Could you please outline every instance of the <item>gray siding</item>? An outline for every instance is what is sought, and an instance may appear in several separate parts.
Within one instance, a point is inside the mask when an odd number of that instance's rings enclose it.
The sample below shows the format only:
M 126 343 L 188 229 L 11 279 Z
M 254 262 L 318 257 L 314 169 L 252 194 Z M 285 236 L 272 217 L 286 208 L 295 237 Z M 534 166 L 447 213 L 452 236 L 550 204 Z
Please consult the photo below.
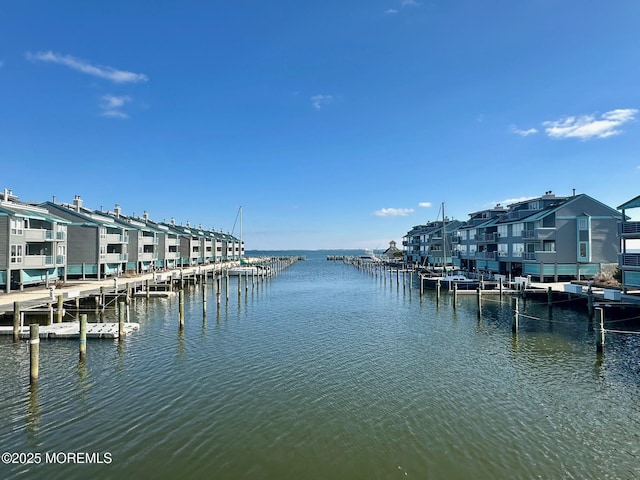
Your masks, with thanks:
M 0 216 L 0 270 L 6 270 L 8 266 L 10 253 L 9 248 L 9 224 L 10 224 L 8 216 Z
M 76 225 L 68 225 L 67 258 L 67 263 L 72 264 L 89 263 L 93 264 L 98 263 L 98 226 Z

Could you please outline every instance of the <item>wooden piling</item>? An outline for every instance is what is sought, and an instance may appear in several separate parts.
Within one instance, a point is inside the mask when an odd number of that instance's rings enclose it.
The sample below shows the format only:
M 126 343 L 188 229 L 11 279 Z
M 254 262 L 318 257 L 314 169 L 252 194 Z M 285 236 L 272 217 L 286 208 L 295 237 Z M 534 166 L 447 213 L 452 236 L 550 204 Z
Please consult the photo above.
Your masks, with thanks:
M 184 328 L 184 289 L 181 288 L 179 291 L 179 328 L 182 329 Z
M 87 314 L 80 314 L 79 333 L 79 360 L 84 361 L 86 357 L 86 343 L 87 337 L 86 339 L 87 325 Z
M 456 284 L 454 281 L 453 286 L 453 309 L 456 310 L 457 306 L 458 288 L 457 282 Z
M 512 332 L 515 334 L 519 333 L 518 332 L 518 328 L 519 306 L 519 301 L 517 297 L 513 297 L 513 308 L 514 314 L 513 312 L 512 328 Z
M 476 290 L 477 296 L 477 314 L 478 318 L 481 318 L 482 314 L 482 290 L 480 286 L 478 286 Z
M 14 302 L 13 317 L 13 338 L 14 342 L 19 342 L 19 333 L 21 321 L 21 317 L 20 308 L 21 307 L 20 302 Z
M 547 290 L 547 302 L 549 306 L 551 306 L 553 302 L 553 291 L 551 286 L 549 286 Z
M 441 291 L 441 281 L 439 278 L 436 283 L 436 300 L 437 304 L 439 304 Z
M 35 323 L 30 325 L 30 339 L 29 343 L 30 347 L 30 383 L 33 384 L 37 382 L 39 374 L 39 345 L 40 341 L 39 336 L 39 324 Z
M 61 294 L 57 296 L 57 313 L 56 322 L 60 324 L 63 320 L 64 304 L 64 296 Z
M 221 305 L 221 280 L 219 276 L 217 276 L 216 279 L 216 294 L 217 308 L 219 309 Z
M 595 307 L 595 314 L 599 322 L 599 331 L 597 335 L 596 346 L 596 352 L 599 356 L 604 354 L 605 337 L 604 322 L 604 309 L 601 307 Z
M 125 329 L 124 327 L 126 310 L 126 306 L 125 302 L 119 302 L 119 324 L 118 337 L 120 341 L 122 341 L 125 335 Z
M 202 293 L 203 301 L 202 299 L 203 314 L 203 318 L 207 317 L 206 316 L 207 308 L 207 286 L 206 281 L 202 281 Z

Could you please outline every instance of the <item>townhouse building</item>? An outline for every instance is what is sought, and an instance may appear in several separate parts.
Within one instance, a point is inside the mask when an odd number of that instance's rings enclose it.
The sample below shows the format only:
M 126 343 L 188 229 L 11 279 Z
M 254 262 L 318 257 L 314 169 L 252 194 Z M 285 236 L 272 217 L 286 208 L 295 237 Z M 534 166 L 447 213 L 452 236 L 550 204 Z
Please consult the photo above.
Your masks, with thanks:
M 64 219 L 68 222 L 68 235 L 67 278 L 83 279 L 92 278 L 101 279 L 122 274 L 127 269 L 129 245 L 129 230 L 126 225 L 115 221 L 108 213 L 95 211 L 84 207 L 81 196 L 76 195 L 72 204 L 52 201 L 41 203 L 40 206 L 49 212 Z
M 617 207 L 622 213 L 621 219 L 618 232 L 620 241 L 620 254 L 618 260 L 618 267 L 622 274 L 622 287 L 625 293 L 631 290 L 636 290 L 640 289 L 640 221 L 632 221 L 626 214 L 627 210 L 638 208 L 640 207 L 640 195 Z
M 465 270 L 510 275 L 528 275 L 540 281 L 555 281 L 593 276 L 601 270 L 603 264 L 618 263 L 618 224 L 623 216 L 618 211 L 584 194 L 559 197 L 549 191 L 539 197 L 530 199 L 503 207 L 498 205 L 494 208 L 472 213 L 468 221 L 458 227 L 457 233 L 452 236 L 454 254 L 452 264 Z
M 47 285 L 52 281 L 66 280 L 67 251 L 68 247 L 67 221 L 38 206 L 22 202 L 10 191 L 5 189 L 0 199 L 0 289 L 6 292 L 23 288 L 31 284 L 43 283 Z

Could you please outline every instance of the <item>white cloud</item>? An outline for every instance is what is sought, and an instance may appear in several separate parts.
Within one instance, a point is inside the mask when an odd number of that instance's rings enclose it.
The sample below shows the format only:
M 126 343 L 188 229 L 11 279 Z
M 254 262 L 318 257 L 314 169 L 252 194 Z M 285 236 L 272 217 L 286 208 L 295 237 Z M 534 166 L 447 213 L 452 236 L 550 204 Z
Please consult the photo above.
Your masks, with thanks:
M 103 110 L 101 116 L 113 118 L 129 118 L 129 115 L 122 111 L 121 108 L 127 103 L 131 101 L 131 99 L 129 96 L 125 96 L 104 95 L 102 98 L 102 102 L 99 107 Z
M 383 13 L 388 14 L 397 14 L 398 12 L 398 10 L 393 8 L 391 8 L 387 10 Z
M 373 213 L 376 216 L 386 217 L 389 216 L 407 216 L 414 211 L 413 209 L 403 208 L 383 208 Z
M 521 136 L 527 136 L 532 135 L 537 133 L 539 131 L 535 128 L 531 128 L 526 130 L 524 130 L 518 128 L 514 125 L 511 126 L 511 131 Z
M 425 208 L 429 208 L 432 207 L 432 203 L 430 202 L 419 202 L 418 206 L 421 207 Z
M 311 101 L 314 108 L 319 109 L 321 109 L 332 102 L 333 100 L 333 96 L 331 95 L 324 95 L 318 94 L 320 95 L 315 95 L 311 97 Z
M 0 67 L 1 69 L 4 65 L 4 62 L 0 60 Z
M 97 77 L 106 79 L 116 83 L 134 83 L 148 81 L 147 75 L 120 70 L 107 66 L 93 65 L 87 62 L 73 57 L 69 55 L 61 55 L 49 51 L 47 52 L 38 52 L 34 54 L 28 52 L 26 56 L 28 60 L 54 63 L 66 66 L 74 70 Z
M 415 0 L 402 0 L 401 2 L 401 6 L 404 7 L 411 7 L 418 6 L 421 4 Z
M 620 134 L 622 131 L 619 127 L 635 119 L 635 115 L 638 113 L 638 109 L 615 109 L 602 114 L 599 119 L 592 115 L 585 115 L 578 117 L 566 117 L 559 120 L 542 122 L 547 135 L 553 138 L 579 138 L 584 140 L 592 138 L 604 138 Z

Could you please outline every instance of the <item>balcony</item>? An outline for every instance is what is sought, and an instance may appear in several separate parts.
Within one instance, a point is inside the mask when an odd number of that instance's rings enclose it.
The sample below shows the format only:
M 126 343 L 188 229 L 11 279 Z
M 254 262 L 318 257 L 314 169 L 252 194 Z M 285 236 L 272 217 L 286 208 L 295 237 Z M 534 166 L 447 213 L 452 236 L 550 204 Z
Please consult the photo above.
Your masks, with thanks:
M 128 243 L 128 235 L 120 234 L 107 234 L 104 236 L 106 240 L 106 243 L 111 244 L 117 244 Z
M 50 255 L 25 255 L 23 258 L 23 268 L 35 268 L 54 267 L 54 256 Z
M 626 254 L 619 254 L 619 263 L 620 267 L 627 267 L 636 268 L 640 269 L 640 254 L 624 253 Z
M 35 229 L 24 229 L 24 237 L 26 242 L 49 242 L 53 241 L 53 230 Z
M 496 260 L 496 258 L 497 252 L 493 251 L 494 252 L 482 251 L 476 251 L 475 254 L 475 258 L 478 259 L 492 260 Z
M 555 263 L 557 258 L 557 251 L 537 251 L 535 252 L 526 252 L 522 253 L 522 259 L 525 261 L 535 261 L 543 263 Z
M 103 262 L 110 263 L 119 263 L 127 261 L 128 257 L 128 254 L 118 253 L 108 253 L 106 254 L 102 254 L 101 253 L 100 258 Z
M 494 232 L 495 233 L 490 233 L 480 234 L 475 236 L 475 240 L 478 242 L 485 243 L 494 243 L 498 240 L 496 239 L 500 236 L 498 234 Z
M 640 238 L 640 222 L 623 222 L 619 224 L 619 234 L 622 236 L 632 238 Z
M 143 253 L 139 253 L 138 256 L 138 261 L 150 261 L 157 260 L 157 254 L 153 252 L 147 252 Z
M 522 238 L 532 240 L 555 240 L 556 234 L 556 228 L 549 228 L 543 227 L 541 228 L 537 228 L 533 230 L 526 230 L 522 232 Z

